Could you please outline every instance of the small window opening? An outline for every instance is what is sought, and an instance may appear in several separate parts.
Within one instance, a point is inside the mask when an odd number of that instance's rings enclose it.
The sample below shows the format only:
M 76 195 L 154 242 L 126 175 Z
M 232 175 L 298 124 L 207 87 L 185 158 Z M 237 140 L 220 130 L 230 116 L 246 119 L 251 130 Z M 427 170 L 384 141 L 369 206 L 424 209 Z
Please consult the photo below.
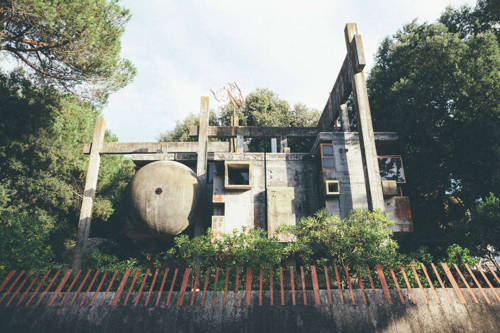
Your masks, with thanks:
M 333 144 L 323 143 L 320 145 L 321 151 L 321 155 L 322 165 L 323 169 L 333 169 L 335 168 L 334 157 L 334 151 Z
M 242 164 L 242 165 L 238 164 L 234 165 L 229 164 L 228 167 L 228 184 L 231 185 L 249 185 L 249 165 Z
M 404 170 L 402 161 L 401 156 L 397 155 L 384 155 L 382 156 L 378 156 L 378 160 L 381 179 L 384 180 L 393 180 L 399 183 L 404 183 L 406 182 Z
M 208 165 L 208 172 L 207 183 L 209 184 L 213 184 L 213 180 L 217 173 L 217 171 L 216 164 L 213 162 L 209 162 Z
M 339 181 L 337 180 L 327 180 L 325 181 L 326 189 L 326 195 L 332 196 L 336 196 L 340 194 L 340 190 Z

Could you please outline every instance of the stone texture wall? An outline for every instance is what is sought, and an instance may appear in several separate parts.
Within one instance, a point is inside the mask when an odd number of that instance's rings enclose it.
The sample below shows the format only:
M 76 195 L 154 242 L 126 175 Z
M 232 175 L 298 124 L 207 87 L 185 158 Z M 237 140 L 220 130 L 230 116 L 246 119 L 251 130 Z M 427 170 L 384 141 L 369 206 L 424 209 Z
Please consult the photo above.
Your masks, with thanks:
M 285 219 L 291 223 L 295 223 L 302 217 L 311 215 L 321 206 L 317 175 L 319 169 L 316 155 L 303 153 L 277 153 L 273 154 L 255 153 L 214 153 L 213 161 L 221 163 L 225 161 L 250 162 L 251 166 L 251 188 L 242 190 L 228 189 L 224 188 L 224 174 L 217 174 L 214 179 L 212 201 L 216 207 L 212 219 L 212 227 L 216 233 L 229 233 L 236 229 L 244 227 L 248 230 L 258 226 L 263 227 L 276 225 Z M 285 204 L 290 208 L 285 215 L 282 209 L 279 217 L 275 208 L 267 199 L 266 187 L 273 188 L 272 193 L 287 193 L 283 198 L 289 201 Z M 223 205 L 223 209 L 219 207 Z
M 425 303 L 419 291 L 415 288 L 414 293 L 417 299 L 417 304 L 407 303 L 402 305 L 396 292 L 392 291 L 393 305 L 387 304 L 381 290 L 377 290 L 379 305 L 374 302 L 373 294 L 367 290 L 367 305 L 363 304 L 360 290 L 354 290 L 356 305 L 351 304 L 351 298 L 348 291 L 343 292 L 345 304 L 340 304 L 339 295 L 336 290 L 332 291 L 334 304 L 329 305 L 326 291 L 320 290 L 321 305 L 314 305 L 312 291 L 307 292 L 308 306 L 303 305 L 302 291 L 296 291 L 296 306 L 291 305 L 291 291 L 285 291 L 285 306 L 281 305 L 279 291 L 274 290 L 274 306 L 269 305 L 269 292 L 264 292 L 264 305 L 258 306 L 258 292 L 252 291 L 251 306 L 244 306 L 244 291 L 238 292 L 238 303 L 235 307 L 233 291 L 228 293 L 227 304 L 223 303 L 222 293 L 218 292 L 215 305 L 211 303 L 212 293 L 208 291 L 205 306 L 200 306 L 201 293 L 197 293 L 192 307 L 190 304 L 191 296 L 189 292 L 185 294 L 183 306 L 176 305 L 177 294 L 173 294 L 172 303 L 167 307 L 163 295 L 159 307 L 143 306 L 146 296 L 144 292 L 137 307 L 131 302 L 126 306 L 110 306 L 115 293 L 108 293 L 104 306 L 100 305 L 104 293 L 99 294 L 93 307 L 89 306 L 92 292 L 82 307 L 77 302 L 72 306 L 46 306 L 51 294 L 47 294 L 40 306 L 0 307 L 0 332 L 255 332 L 259 333 L 270 332 L 477 332 L 497 332 L 500 324 L 500 306 L 491 290 L 486 290 L 493 303 L 488 305 L 476 288 L 474 292 L 479 300 L 479 304 L 474 304 L 464 288 L 468 304 L 464 305 L 459 303 L 452 289 L 447 290 L 452 299 L 452 304 L 448 303 L 443 295 L 443 291 L 438 289 L 441 304 L 437 303 L 429 290 L 425 290 L 430 304 Z M 408 301 L 406 289 L 402 293 Z M 135 300 L 134 293 L 131 299 Z

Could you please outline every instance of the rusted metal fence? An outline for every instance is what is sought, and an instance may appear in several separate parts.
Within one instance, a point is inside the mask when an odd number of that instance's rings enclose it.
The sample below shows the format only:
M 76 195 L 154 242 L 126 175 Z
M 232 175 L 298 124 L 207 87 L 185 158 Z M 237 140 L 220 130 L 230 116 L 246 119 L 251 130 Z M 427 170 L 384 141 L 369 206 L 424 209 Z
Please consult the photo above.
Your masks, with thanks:
M 75 304 L 82 306 L 102 306 L 107 302 L 114 306 L 206 306 L 215 305 L 218 299 L 225 307 L 231 294 L 234 306 L 267 305 L 271 306 L 337 304 L 393 304 L 398 302 L 402 304 L 417 304 L 417 299 L 426 303 L 453 302 L 452 297 L 462 304 L 479 303 L 479 297 L 486 303 L 500 303 L 500 280 L 496 271 L 490 265 L 469 267 L 466 263 L 461 269 L 456 265 L 449 266 L 444 263 L 437 265 L 419 263 L 396 267 L 377 265 L 373 267 L 351 267 L 336 265 L 318 267 L 314 266 L 260 267 L 249 267 L 167 268 L 142 271 L 82 271 L 62 270 L 38 272 L 32 270 L 10 271 L 0 284 L 0 306 L 71 306 Z M 320 291 L 327 296 L 322 301 Z M 421 297 L 415 297 L 416 293 L 420 293 Z M 99 295 L 100 302 L 95 303 Z M 376 294 L 381 289 L 382 293 Z

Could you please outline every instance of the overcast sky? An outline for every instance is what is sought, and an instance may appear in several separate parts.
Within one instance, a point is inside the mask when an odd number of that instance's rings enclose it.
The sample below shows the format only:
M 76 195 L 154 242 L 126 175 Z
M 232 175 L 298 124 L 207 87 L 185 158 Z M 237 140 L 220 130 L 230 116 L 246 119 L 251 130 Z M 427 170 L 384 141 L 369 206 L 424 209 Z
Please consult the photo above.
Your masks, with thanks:
M 367 62 L 366 72 L 372 67 L 377 47 L 383 39 L 414 19 L 420 22 L 434 22 L 446 6 L 475 5 L 473 0 L 379 0 L 349 1 L 327 0 L 147 0 L 123 0 L 123 5 L 131 10 L 132 16 L 122 40 L 122 55 L 133 62 L 139 71 L 135 80 L 125 88 L 113 95 L 104 110 L 107 126 L 123 141 L 156 141 L 160 133 L 172 128 L 189 113 L 199 113 L 200 96 L 210 94 L 209 89 L 216 89 L 231 81 L 236 81 L 245 95 L 259 88 L 270 88 L 292 105 L 299 102 L 322 111 L 346 53 L 343 31 L 346 22 L 356 22 L 363 40 Z M 216 107 L 215 101 L 211 98 L 211 107 Z

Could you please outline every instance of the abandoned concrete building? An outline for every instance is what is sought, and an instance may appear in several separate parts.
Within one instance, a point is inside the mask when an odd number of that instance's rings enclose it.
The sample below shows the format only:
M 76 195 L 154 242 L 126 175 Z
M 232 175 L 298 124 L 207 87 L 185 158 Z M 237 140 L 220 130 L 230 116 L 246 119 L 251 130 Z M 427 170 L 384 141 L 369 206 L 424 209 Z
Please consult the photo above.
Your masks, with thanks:
M 393 132 L 375 133 L 373 129 L 364 73 L 365 59 L 361 38 L 355 24 L 347 24 L 345 31 L 347 53 L 317 126 L 308 128 L 254 127 L 238 126 L 237 120 L 232 119 L 232 126 L 208 126 L 209 97 L 201 97 L 200 126 L 191 129 L 191 135 L 198 141 L 186 142 L 133 143 L 103 143 L 104 119 L 98 119 L 92 144 L 85 147 L 84 152 L 90 154 L 85 194 L 80 219 L 77 247 L 82 246 L 87 240 L 99 162 L 100 154 L 131 154 L 138 168 L 130 186 L 132 210 L 128 233 L 131 238 L 139 238 L 154 235 L 177 235 L 193 225 L 194 234 L 203 232 L 210 226 L 217 236 L 244 227 L 248 230 L 258 227 L 265 229 L 271 237 L 280 225 L 293 225 L 301 218 L 312 214 L 324 206 L 329 213 L 345 217 L 355 208 L 384 210 L 395 223 L 393 230 L 397 233 L 413 231 L 409 199 L 404 194 L 405 177 L 402 160 L 398 150 L 398 134 Z M 247 152 L 244 142 L 251 138 L 270 139 L 271 152 Z M 308 139 L 311 144 L 307 152 L 293 152 L 286 144 L 291 137 Z M 353 102 L 351 121 L 355 123 L 356 131 L 352 131 L 347 104 L 350 96 Z M 285 241 L 287 236 L 276 235 Z

